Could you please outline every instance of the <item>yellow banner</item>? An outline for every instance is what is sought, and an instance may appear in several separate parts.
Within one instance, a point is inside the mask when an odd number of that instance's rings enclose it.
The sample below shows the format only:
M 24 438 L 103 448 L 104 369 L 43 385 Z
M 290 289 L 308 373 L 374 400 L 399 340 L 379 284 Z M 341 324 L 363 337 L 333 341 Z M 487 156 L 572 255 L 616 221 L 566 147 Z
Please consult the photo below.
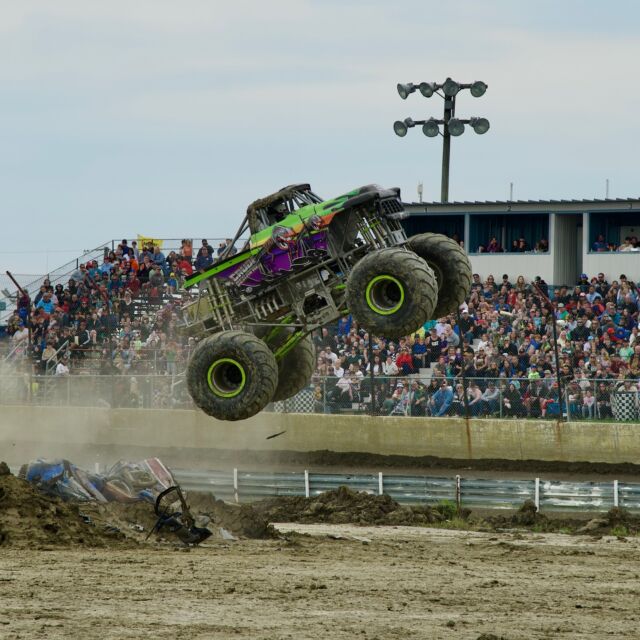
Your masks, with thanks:
M 162 248 L 163 244 L 163 239 L 156 239 L 138 234 L 137 237 L 138 246 L 140 249 L 145 246 L 151 244 L 160 248 Z

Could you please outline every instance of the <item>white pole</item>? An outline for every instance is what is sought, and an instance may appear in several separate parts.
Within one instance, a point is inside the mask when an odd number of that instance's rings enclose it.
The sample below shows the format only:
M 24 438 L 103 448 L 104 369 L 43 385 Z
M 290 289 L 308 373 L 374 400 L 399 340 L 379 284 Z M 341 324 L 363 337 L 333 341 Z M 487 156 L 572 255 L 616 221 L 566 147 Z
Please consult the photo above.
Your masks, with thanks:
M 234 494 L 234 498 L 236 503 L 239 503 L 238 479 L 238 469 L 234 467 L 233 472 L 233 480 Z
M 379 495 L 383 495 L 384 491 L 383 482 L 383 473 L 379 471 L 378 478 L 378 491 Z
M 540 479 L 536 477 L 535 480 L 534 501 L 536 509 L 538 512 L 540 509 Z
M 308 470 L 304 470 L 305 491 L 305 497 L 308 498 L 310 497 L 310 489 L 309 474 Z
M 614 507 L 618 507 L 619 505 L 619 486 L 618 480 L 614 480 L 613 483 L 613 493 Z
M 456 481 L 456 507 L 459 512 L 461 508 L 461 479 L 460 475 L 456 475 L 455 479 Z

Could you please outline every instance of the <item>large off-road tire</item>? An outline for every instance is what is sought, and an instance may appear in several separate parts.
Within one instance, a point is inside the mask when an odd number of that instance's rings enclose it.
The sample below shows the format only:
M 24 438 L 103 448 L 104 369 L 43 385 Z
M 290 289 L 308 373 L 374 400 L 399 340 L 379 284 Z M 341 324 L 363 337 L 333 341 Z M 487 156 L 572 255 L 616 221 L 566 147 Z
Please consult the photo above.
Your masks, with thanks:
M 401 247 L 394 247 L 377 250 L 363 257 L 354 267 L 347 280 L 346 293 L 347 304 L 350 312 L 358 323 L 371 332 L 391 338 L 398 338 L 414 332 L 433 316 L 433 312 L 437 302 L 437 283 L 434 273 L 424 260 L 413 252 Z
M 295 395 L 309 385 L 311 377 L 315 370 L 316 356 L 313 342 L 309 336 L 304 336 L 287 354 L 282 357 L 278 363 L 278 385 L 272 401 L 278 401 L 285 400 Z
M 472 280 L 472 266 L 463 248 L 457 243 L 443 234 L 425 233 L 410 237 L 408 247 L 427 262 L 434 272 L 438 283 L 438 301 L 434 313 L 436 319 L 456 312 L 470 292 Z
M 264 342 L 252 334 L 241 331 L 223 331 L 206 339 L 198 345 L 187 366 L 186 378 L 188 390 L 196 405 L 209 415 L 222 420 L 241 420 L 251 417 L 263 409 L 273 398 L 278 382 L 278 369 L 275 357 Z

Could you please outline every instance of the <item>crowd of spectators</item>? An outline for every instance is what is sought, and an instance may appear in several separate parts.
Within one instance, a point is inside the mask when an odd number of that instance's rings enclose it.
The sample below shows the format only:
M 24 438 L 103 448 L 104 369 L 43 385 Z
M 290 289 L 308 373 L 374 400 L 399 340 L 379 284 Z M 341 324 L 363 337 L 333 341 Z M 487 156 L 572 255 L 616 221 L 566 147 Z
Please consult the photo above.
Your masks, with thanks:
M 637 391 L 640 379 L 640 341 L 638 334 L 640 292 L 636 284 L 623 275 L 609 283 L 602 272 L 592 278 L 582 273 L 575 286 L 551 288 L 539 277 L 527 283 L 522 275 L 512 280 L 507 273 L 499 280 L 474 274 L 470 296 L 457 314 L 426 323 L 416 334 L 395 340 L 372 336 L 373 350 L 369 350 L 369 336 L 348 317 L 313 336 L 317 347 L 317 366 L 314 379 L 316 404 L 329 412 L 369 402 L 382 414 L 548 416 L 560 413 L 558 379 L 572 417 L 611 417 L 611 389 Z M 95 260 L 79 265 L 66 282 L 53 284 L 46 278 L 33 300 L 21 299 L 7 326 L 15 359 L 24 354 L 35 373 L 65 376 L 83 372 L 112 375 L 165 375 L 172 379 L 183 371 L 194 343 L 179 332 L 182 297 L 180 287 L 185 277 L 208 269 L 218 254 L 235 252 L 230 239 L 220 243 L 215 251 L 205 239 L 196 251 L 189 240 L 183 240 L 180 249 L 166 254 L 151 242 L 139 248 L 136 241 L 123 240 L 114 251 L 106 251 L 101 265 Z M 556 314 L 560 371 L 556 371 L 552 314 Z
M 427 323 L 413 335 L 394 341 L 375 336 L 371 352 L 368 334 L 344 318 L 335 329 L 325 328 L 316 339 L 318 352 L 316 394 L 318 409 L 333 411 L 372 399 L 370 373 L 373 366 L 374 401 L 379 412 L 388 414 L 435 415 L 487 415 L 545 417 L 568 411 L 573 418 L 612 417 L 611 392 L 617 390 L 637 393 L 640 384 L 639 289 L 624 275 L 610 283 L 600 273 L 590 279 L 583 273 L 574 287 L 558 287 L 553 290 L 539 277 L 529 284 L 519 275 L 513 283 L 506 273 L 498 283 L 492 274 L 483 279 L 474 273 L 471 294 L 459 313 Z M 552 313 L 556 313 L 560 372 L 556 370 Z M 558 380 L 563 387 L 563 406 L 559 405 Z M 553 306 L 548 302 L 547 295 L 553 297 Z
M 591 248 L 593 252 L 640 252 L 640 240 L 635 236 L 626 236 L 624 240 L 619 245 L 605 239 L 604 235 L 600 234 L 597 237 Z
M 513 240 L 509 249 L 507 250 L 501 245 L 494 235 L 486 244 L 479 244 L 477 251 L 479 253 L 503 253 L 506 251 L 510 253 L 525 253 L 533 251 L 535 253 L 547 253 L 549 250 L 549 244 L 547 239 L 539 239 L 532 247 L 523 236 Z
M 26 297 L 19 298 L 16 311 L 8 321 L 7 332 L 11 338 L 13 361 L 25 361 L 19 357 L 26 354 L 36 373 L 62 376 L 77 372 L 87 372 L 103 374 L 152 373 L 175 376 L 183 369 L 193 342 L 185 339 L 178 330 L 182 297 L 180 287 L 185 278 L 208 269 L 213 262 L 214 250 L 205 238 L 196 252 L 191 240 L 182 240 L 180 249 L 166 253 L 151 240 L 139 248 L 137 242 L 123 239 L 113 251 L 106 250 L 101 264 L 95 259 L 79 265 L 66 281 L 53 284 L 47 277 L 32 300 Z M 232 242 L 227 239 L 216 249 L 219 256 Z

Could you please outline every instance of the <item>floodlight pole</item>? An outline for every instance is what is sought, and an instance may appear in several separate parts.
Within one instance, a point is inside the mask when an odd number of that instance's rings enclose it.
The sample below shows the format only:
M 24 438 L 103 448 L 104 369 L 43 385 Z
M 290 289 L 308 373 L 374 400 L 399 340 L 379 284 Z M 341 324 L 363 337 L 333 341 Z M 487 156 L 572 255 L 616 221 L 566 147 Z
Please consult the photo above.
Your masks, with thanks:
M 450 97 L 445 97 L 444 102 L 444 122 L 443 145 L 442 167 L 441 184 L 441 203 L 447 203 L 449 196 L 449 181 L 450 159 L 451 136 L 449 132 L 449 121 L 455 114 L 455 96 Z

